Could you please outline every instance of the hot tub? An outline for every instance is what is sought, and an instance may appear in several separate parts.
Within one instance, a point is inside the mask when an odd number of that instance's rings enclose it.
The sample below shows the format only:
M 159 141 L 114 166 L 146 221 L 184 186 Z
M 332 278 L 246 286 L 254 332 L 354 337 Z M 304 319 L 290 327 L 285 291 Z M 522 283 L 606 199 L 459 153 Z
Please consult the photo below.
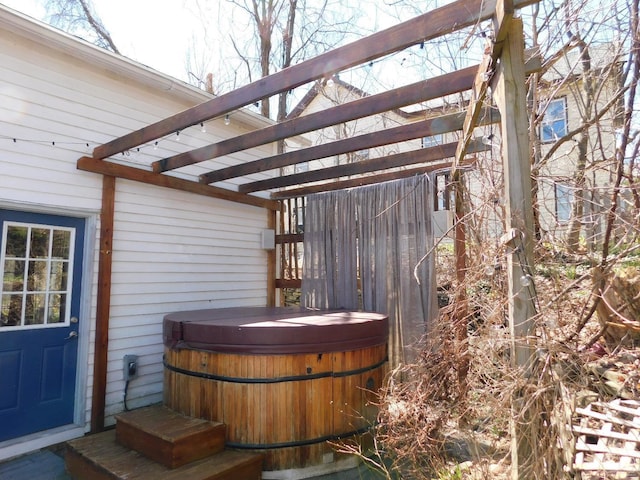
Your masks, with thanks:
M 375 393 L 382 383 L 387 367 L 388 318 L 381 314 L 339 310 L 333 311 L 317 311 L 298 308 L 258 307 L 175 312 L 164 317 L 165 371 L 164 402 L 167 407 L 190 416 L 221 422 L 227 424 L 227 447 L 259 451 L 265 455 L 264 471 L 307 469 L 333 463 L 336 458 L 330 442 L 345 439 L 357 440 L 375 422 L 377 411 Z

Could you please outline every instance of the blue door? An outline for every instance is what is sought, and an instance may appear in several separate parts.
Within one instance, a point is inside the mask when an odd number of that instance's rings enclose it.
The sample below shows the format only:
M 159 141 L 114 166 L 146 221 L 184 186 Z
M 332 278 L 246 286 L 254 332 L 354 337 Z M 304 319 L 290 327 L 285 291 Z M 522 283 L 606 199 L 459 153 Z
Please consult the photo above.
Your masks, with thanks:
M 0 441 L 6 440 L 73 423 L 76 382 L 80 296 L 85 220 L 80 218 L 30 213 L 0 209 L 0 263 L 3 274 L 0 294 Z

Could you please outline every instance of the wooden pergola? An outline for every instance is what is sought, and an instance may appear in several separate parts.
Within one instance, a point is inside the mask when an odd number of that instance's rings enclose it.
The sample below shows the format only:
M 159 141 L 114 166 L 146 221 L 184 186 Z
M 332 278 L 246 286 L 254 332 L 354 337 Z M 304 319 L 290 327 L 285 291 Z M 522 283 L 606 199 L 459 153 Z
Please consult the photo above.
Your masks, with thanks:
M 104 175 L 103 186 L 92 422 L 92 431 L 102 430 L 104 422 L 110 296 L 111 250 L 116 179 L 121 178 L 242 203 L 267 209 L 269 228 L 276 229 L 276 212 L 280 211 L 282 199 L 389 180 L 445 168 L 450 169 L 454 184 L 460 180 L 460 169 L 467 155 L 490 148 L 472 135 L 481 120 L 507 118 L 500 124 L 507 205 L 507 232 L 522 232 L 525 258 L 531 258 L 532 220 L 529 157 L 525 72 L 536 70 L 536 58 L 525 66 L 522 21 L 514 16 L 514 10 L 532 4 L 538 0 L 459 0 L 413 19 L 290 67 L 96 147 L 92 156 L 79 158 L 77 168 Z M 112 161 L 114 156 L 182 130 L 225 115 L 256 102 L 415 45 L 426 42 L 487 20 L 493 22 L 493 35 L 481 64 L 292 119 L 155 161 L 149 166 L 134 167 Z M 466 112 L 449 114 L 379 131 L 208 171 L 191 180 L 171 174 L 174 170 L 265 145 L 324 128 L 460 92 L 470 92 Z M 308 161 L 449 132 L 459 132 L 459 142 L 364 161 L 256 181 L 244 179 L 237 190 L 215 186 L 217 182 L 235 179 Z M 510 317 L 514 352 L 519 366 L 527 367 L 531 352 L 526 340 L 531 330 L 532 305 L 519 282 L 527 266 L 509 258 Z M 462 222 L 457 222 L 455 240 L 459 280 L 465 279 L 465 242 Z M 530 438 L 525 434 L 516 434 L 514 465 L 525 464 Z M 483 115 L 484 99 L 490 86 L 500 115 Z M 275 304 L 275 250 L 269 261 L 269 303 Z M 457 193 L 456 216 L 462 215 L 462 195 Z M 273 191 L 269 198 L 251 194 L 261 191 Z M 526 468 L 521 468 L 520 478 L 529 478 Z M 466 328 L 460 327 L 460 336 L 466 335 Z

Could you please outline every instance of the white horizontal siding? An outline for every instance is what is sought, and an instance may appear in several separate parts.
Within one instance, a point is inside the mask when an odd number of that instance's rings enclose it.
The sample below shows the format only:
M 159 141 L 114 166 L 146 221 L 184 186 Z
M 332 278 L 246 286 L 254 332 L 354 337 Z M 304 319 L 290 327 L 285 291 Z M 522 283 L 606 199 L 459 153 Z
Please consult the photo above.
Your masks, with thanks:
M 266 225 L 266 212 L 261 209 L 155 187 L 118 179 L 116 189 L 116 200 L 112 274 L 112 306 L 110 322 L 109 381 L 107 385 L 107 413 L 118 412 L 122 404 L 124 383 L 122 379 L 122 357 L 126 354 L 139 354 L 140 376 L 129 384 L 129 397 L 133 405 L 160 401 L 162 393 L 162 320 L 165 314 L 175 311 L 243 305 L 264 305 L 266 301 L 266 253 L 260 249 L 260 232 Z
M 260 247 L 261 232 L 267 225 L 267 212 L 263 209 L 118 179 L 116 183 L 116 198 L 106 403 L 107 425 L 123 407 L 124 385 L 121 360 L 126 353 L 139 355 L 139 377 L 130 382 L 128 400 L 130 408 L 161 401 L 162 396 L 163 369 L 162 320 L 166 313 L 193 309 L 266 304 L 267 254 Z M 95 146 L 190 107 L 181 97 L 174 96 L 169 81 L 166 90 L 154 89 L 117 76 L 104 69 L 0 29 L 0 138 L 0 160 L 0 204 L 36 210 L 98 214 L 101 207 L 102 176 L 76 169 L 77 158 L 89 153 Z M 156 151 L 149 144 L 130 156 L 114 156 L 119 160 L 149 165 L 152 161 L 237 134 L 242 125 L 225 126 L 220 119 L 207 123 L 207 134 L 194 127 L 182 132 L 180 143 L 171 135 L 160 141 Z M 90 305 L 90 318 L 81 320 L 89 329 L 85 420 L 89 422 L 92 391 L 99 236 L 99 221 L 94 230 L 87 232 L 94 240 L 95 249 L 87 254 L 93 275 L 84 296 Z M 231 155 L 196 166 L 180 169 L 176 175 L 193 174 L 274 154 L 272 147 L 263 147 L 253 151 Z M 256 179 L 269 176 L 261 172 Z

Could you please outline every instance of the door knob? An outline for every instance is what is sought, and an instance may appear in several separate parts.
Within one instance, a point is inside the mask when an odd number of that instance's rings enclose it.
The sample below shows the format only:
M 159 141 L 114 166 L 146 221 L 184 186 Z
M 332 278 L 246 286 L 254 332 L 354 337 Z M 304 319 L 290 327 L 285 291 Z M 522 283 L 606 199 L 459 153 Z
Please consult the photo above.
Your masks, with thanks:
M 75 331 L 71 331 L 67 337 L 63 340 L 68 340 L 74 338 L 78 336 L 78 333 Z
M 75 317 L 71 317 L 70 319 L 70 323 L 78 323 L 78 318 L 74 316 Z

